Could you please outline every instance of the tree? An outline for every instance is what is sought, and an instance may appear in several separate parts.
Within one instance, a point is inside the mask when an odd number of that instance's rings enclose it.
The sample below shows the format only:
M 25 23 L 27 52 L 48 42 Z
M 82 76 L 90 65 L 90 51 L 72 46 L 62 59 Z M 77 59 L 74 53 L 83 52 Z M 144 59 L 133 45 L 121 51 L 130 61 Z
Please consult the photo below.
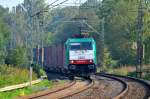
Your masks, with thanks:
M 25 65 L 29 65 L 30 60 L 32 59 L 32 49 L 38 45 L 42 46 L 42 42 L 46 42 L 45 41 L 44 35 L 45 36 L 47 32 L 44 31 L 44 26 L 40 26 L 44 24 L 44 21 L 47 20 L 43 18 L 44 14 L 45 13 L 36 13 L 38 12 L 42 9 L 45 8 L 46 4 L 45 4 L 44 0 L 23 0 L 25 1 L 21 4 L 20 4 L 15 7 L 12 8 L 14 9 L 10 12 L 9 22 L 9 26 L 11 30 L 11 35 L 10 44 L 9 48 L 10 48 L 8 52 L 8 57 L 7 57 L 6 62 L 9 64 L 20 65 L 24 65 L 26 61 L 27 64 Z M 18 54 L 20 52 L 23 56 L 21 59 L 20 56 Z M 21 50 L 25 51 L 25 54 L 22 53 Z M 11 57 L 15 58 L 13 59 L 11 59 Z M 20 59 L 20 60 L 17 58 L 18 56 Z M 11 56 L 10 58 L 7 58 L 10 56 Z M 28 57 L 28 62 L 27 60 Z
M 9 31 L 8 24 L 6 22 L 6 17 L 8 14 L 8 9 L 6 9 L 1 6 L 0 7 L 0 16 L 1 14 L 0 19 L 0 63 L 4 63 L 4 62 L 6 55 L 6 46 L 7 48 L 6 44 L 8 44 L 9 35 Z
M 8 52 L 8 55 L 7 55 L 5 63 L 8 64 L 10 64 L 16 66 L 27 66 L 27 62 L 28 64 L 27 59 L 28 61 L 27 57 L 27 53 L 25 48 L 19 46 L 14 49 L 10 49 Z
M 137 12 L 131 12 L 128 10 L 135 10 L 137 6 L 136 5 L 136 1 L 120 0 L 103 0 L 102 4 L 100 5 L 103 5 L 99 7 L 99 11 L 97 13 L 100 19 L 103 19 L 101 18 L 105 17 L 105 44 L 109 47 L 107 48 L 111 51 L 111 55 L 114 60 L 118 60 L 121 65 L 131 64 L 135 64 L 135 62 L 136 50 L 133 50 L 131 47 L 133 42 L 135 42 L 136 38 L 135 39 L 136 31 L 135 29 L 136 25 L 136 20 Z
M 150 3 L 147 1 L 148 2 L 145 6 L 146 10 L 145 8 L 144 15 L 144 22 L 143 33 L 143 37 L 144 51 L 144 56 L 145 54 L 144 59 L 144 63 L 146 64 L 150 64 L 150 49 L 149 51 L 150 47 L 150 43 L 149 45 L 150 41 L 150 16 L 149 9 Z

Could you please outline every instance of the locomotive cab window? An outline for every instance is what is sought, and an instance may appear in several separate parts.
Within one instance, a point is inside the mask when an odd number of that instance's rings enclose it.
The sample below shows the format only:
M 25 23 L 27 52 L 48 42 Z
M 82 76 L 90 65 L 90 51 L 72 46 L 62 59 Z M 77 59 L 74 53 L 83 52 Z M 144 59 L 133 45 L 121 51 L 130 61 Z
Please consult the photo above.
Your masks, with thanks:
M 92 43 L 90 42 L 82 42 L 80 43 L 71 43 L 70 46 L 70 50 L 92 50 L 93 48 L 92 47 Z

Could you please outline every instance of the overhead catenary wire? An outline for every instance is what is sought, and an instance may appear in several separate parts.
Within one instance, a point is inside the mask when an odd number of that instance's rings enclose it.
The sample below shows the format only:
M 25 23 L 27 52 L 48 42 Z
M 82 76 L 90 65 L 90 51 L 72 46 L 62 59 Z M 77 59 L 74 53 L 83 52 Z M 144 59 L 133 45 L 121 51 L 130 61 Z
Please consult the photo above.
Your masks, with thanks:
M 39 11 L 40 11 L 31 16 L 33 16 L 42 13 L 42 12 L 45 12 L 47 10 L 51 8 L 53 8 L 63 4 L 66 2 L 70 0 L 65 0 L 55 5 L 52 5 L 60 0 L 56 0 L 50 4 L 46 7 Z M 87 22 L 84 21 L 84 22 L 89 28 L 92 29 L 96 34 L 100 35 L 100 33 L 89 24 Z M 81 0 L 79 1 L 80 2 L 79 4 L 81 3 Z M 50 7 L 51 5 L 52 7 Z M 49 7 L 50 7 L 50 8 Z
M 85 24 L 97 34 L 100 35 L 100 33 L 89 24 L 86 22 L 84 22 Z
M 73 5 L 74 3 L 66 3 L 67 1 L 69 1 L 69 0 L 65 0 L 57 4 L 55 4 L 56 2 L 58 2 L 59 0 L 56 0 L 50 4 L 46 6 L 46 7 L 35 13 L 35 14 L 31 15 L 32 18 L 33 16 L 39 15 L 40 13 L 47 12 L 48 11 L 48 9 L 51 9 L 55 7 L 62 5 L 64 4 L 64 6 L 70 5 L 70 6 Z M 77 4 L 80 5 L 81 4 L 81 0 L 79 0 L 79 3 L 75 3 L 75 6 L 72 7 L 76 7 Z M 91 8 L 91 7 L 94 8 L 93 6 L 87 6 L 87 8 Z M 55 5 L 53 5 L 54 3 Z M 84 8 L 86 8 L 84 7 Z M 65 4 L 64 3 L 65 3 Z
M 70 0 L 65 0 L 63 1 L 58 4 L 52 6 L 51 8 L 53 8 L 62 4 Z
M 47 12 L 47 10 L 58 6 L 70 0 L 65 0 L 55 5 L 52 5 L 55 3 L 59 1 L 60 0 L 57 0 L 48 5 L 44 8 L 32 15 L 30 16 L 33 17 L 40 14 L 44 12 Z M 50 8 L 50 6 L 51 6 L 51 7 Z
M 46 12 L 44 10 L 48 9 L 48 8 L 60 0 L 55 0 L 55 1 L 51 3 L 44 8 L 32 15 L 30 16 L 32 17 L 43 12 Z
M 100 33 L 95 29 L 94 28 L 94 27 L 89 24 L 88 23 L 84 21 L 83 23 L 85 24 L 97 34 L 100 35 Z M 59 21 L 56 23 L 61 22 L 78 22 L 76 21 Z M 80 21 L 79 20 L 79 22 L 80 22 Z
M 60 0 L 55 0 L 55 1 L 48 5 L 47 7 L 48 7 L 54 4 Z

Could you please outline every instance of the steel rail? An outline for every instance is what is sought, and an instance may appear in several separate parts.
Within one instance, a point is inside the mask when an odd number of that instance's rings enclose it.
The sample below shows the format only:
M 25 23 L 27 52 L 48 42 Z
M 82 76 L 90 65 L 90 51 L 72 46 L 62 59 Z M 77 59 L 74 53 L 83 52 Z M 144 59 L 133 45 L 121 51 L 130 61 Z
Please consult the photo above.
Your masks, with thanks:
M 68 84 L 64 86 L 53 91 L 49 90 L 44 91 L 42 92 L 38 92 L 38 93 L 27 96 L 16 98 L 19 99 L 32 99 L 44 96 L 55 93 L 68 88 L 76 84 L 76 80 L 71 81 L 69 84 Z
M 90 82 L 87 86 L 82 88 L 78 91 L 70 94 L 66 96 L 60 98 L 58 99 L 62 99 L 70 97 L 75 95 L 79 93 L 83 93 L 82 92 L 89 89 L 93 86 L 94 86 L 94 82 L 95 84 L 94 80 L 90 79 L 88 79 Z
M 134 81 L 144 86 L 146 90 L 147 93 L 146 94 L 145 99 L 149 99 L 150 97 L 150 92 L 149 94 L 150 90 L 150 84 L 147 82 L 141 79 L 136 78 L 128 76 L 124 76 L 113 74 L 99 73 L 97 74 L 102 75 L 104 75 L 110 77 L 116 77 L 116 78 L 121 80 L 121 77 L 122 78 Z M 119 99 L 125 96 L 126 94 L 129 90 L 129 87 L 128 90 L 126 89 L 127 90 L 121 93 L 119 93 L 121 94 L 117 96 L 112 99 Z M 124 83 L 125 81 L 122 80 Z
M 48 90 L 44 92 L 40 92 L 32 95 L 23 97 L 19 97 L 18 99 L 32 99 L 39 98 L 44 96 L 48 96 L 47 97 L 51 95 L 51 94 L 55 94 L 56 93 L 67 89 L 70 88 L 76 84 L 78 82 L 75 80 L 73 80 L 70 84 L 64 87 L 54 90 L 55 91 Z M 91 79 L 85 79 L 88 80 L 89 83 L 87 83 L 89 84 L 84 87 L 79 88 L 77 91 L 71 92 L 59 98 L 56 99 L 61 99 L 73 96 L 74 95 L 82 92 L 90 88 L 94 85 L 94 81 Z
M 113 79 L 120 82 L 121 84 L 122 82 L 123 88 L 120 93 L 116 96 L 111 99 L 121 99 L 125 96 L 129 89 L 128 84 L 124 81 L 114 76 L 100 73 L 98 74 L 96 74 L 96 75 L 105 77 Z

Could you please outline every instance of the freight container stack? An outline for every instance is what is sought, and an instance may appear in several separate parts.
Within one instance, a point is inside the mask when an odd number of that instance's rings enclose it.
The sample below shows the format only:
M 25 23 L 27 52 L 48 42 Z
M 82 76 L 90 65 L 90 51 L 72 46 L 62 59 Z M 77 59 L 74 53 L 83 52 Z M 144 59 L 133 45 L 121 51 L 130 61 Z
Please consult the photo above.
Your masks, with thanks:
M 63 44 L 61 44 L 57 45 L 59 44 L 47 47 L 42 48 L 44 49 L 40 48 L 34 48 L 33 50 L 34 56 L 33 61 L 34 59 L 34 63 L 38 64 L 44 67 L 44 69 L 51 71 L 60 71 L 64 69 L 65 61 L 66 60 L 65 57 L 65 49 Z

